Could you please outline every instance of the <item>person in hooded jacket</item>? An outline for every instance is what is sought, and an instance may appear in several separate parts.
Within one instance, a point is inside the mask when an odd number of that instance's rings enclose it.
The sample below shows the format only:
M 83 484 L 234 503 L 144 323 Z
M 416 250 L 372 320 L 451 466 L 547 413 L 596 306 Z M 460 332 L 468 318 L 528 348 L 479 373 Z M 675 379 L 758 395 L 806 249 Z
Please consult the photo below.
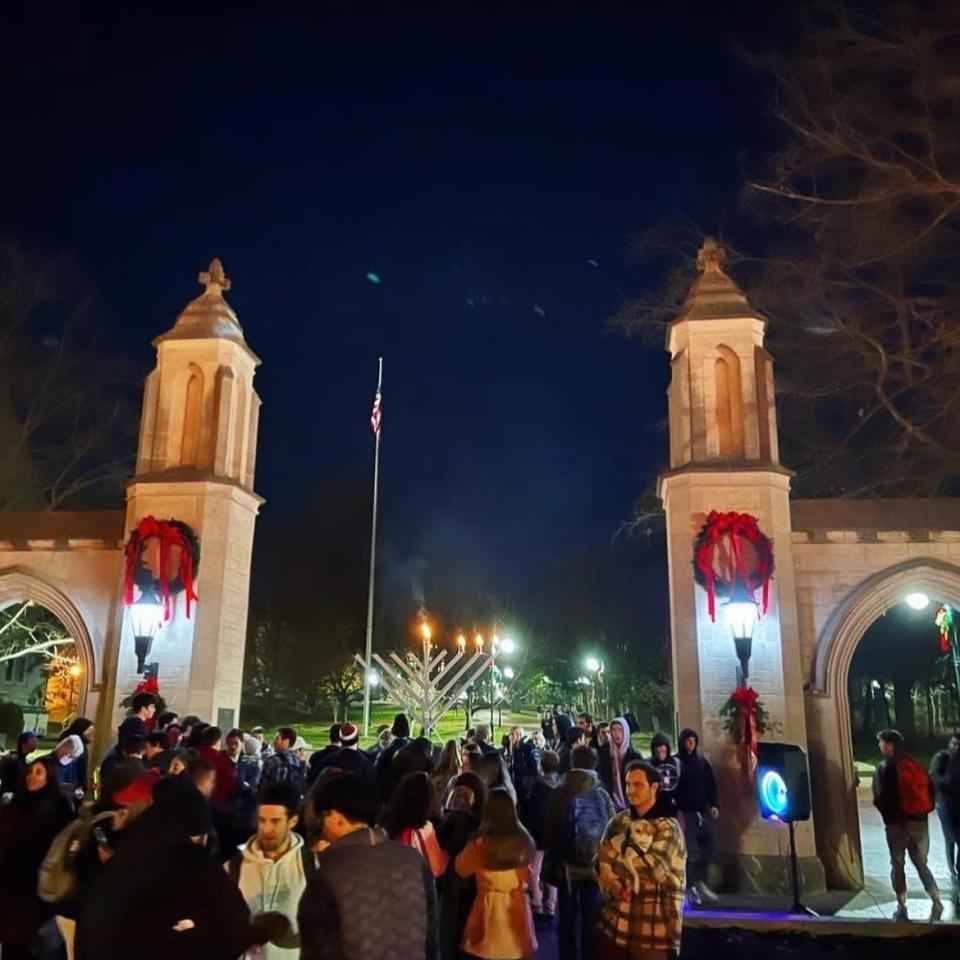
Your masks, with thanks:
M 93 722 L 86 718 L 80 717 L 73 721 L 58 737 L 61 742 L 74 735 L 80 737 L 81 742 L 84 749 L 81 756 L 73 760 L 74 768 L 69 781 L 75 783 L 84 794 L 89 791 L 89 752 L 95 730 Z M 65 782 L 69 779 L 63 776 L 64 771 L 61 771 L 61 780 Z
M 40 926 L 53 915 L 52 909 L 38 898 L 37 889 L 39 869 L 52 841 L 74 816 L 73 807 L 61 792 L 58 776 L 58 763 L 52 756 L 44 756 L 27 763 L 23 781 L 18 787 L 10 803 L 0 807 L 0 942 L 3 960 L 25 960 L 33 956 L 33 948 Z
M 681 731 L 677 757 L 681 765 L 680 785 L 676 797 L 677 805 L 681 814 L 687 851 L 687 897 L 692 906 L 700 905 L 704 901 L 715 902 L 719 899 L 706 883 L 714 848 L 714 823 L 719 817 L 716 783 L 711 765 L 699 752 L 699 735 L 694 729 L 686 728 Z
M 605 788 L 610 795 L 618 811 L 625 810 L 628 805 L 625 789 L 626 766 L 635 760 L 642 760 L 641 754 L 632 747 L 630 736 L 630 728 L 625 718 L 617 717 L 610 722 L 610 740 L 601 745 L 598 752 L 598 773 Z
M 239 888 L 204 847 L 213 822 L 209 803 L 187 777 L 164 777 L 153 789 L 154 802 L 133 825 L 109 866 L 94 878 L 79 921 L 77 933 L 78 960 L 204 960 L 235 960 L 252 946 L 289 937 L 290 926 L 286 918 L 273 912 L 252 919 Z
M 651 740 L 651 754 L 649 762 L 658 772 L 660 777 L 657 800 L 660 807 L 665 810 L 672 811 L 671 815 L 677 816 L 679 812 L 677 802 L 677 798 L 682 770 L 680 759 L 672 755 L 672 746 L 669 737 L 660 731 Z

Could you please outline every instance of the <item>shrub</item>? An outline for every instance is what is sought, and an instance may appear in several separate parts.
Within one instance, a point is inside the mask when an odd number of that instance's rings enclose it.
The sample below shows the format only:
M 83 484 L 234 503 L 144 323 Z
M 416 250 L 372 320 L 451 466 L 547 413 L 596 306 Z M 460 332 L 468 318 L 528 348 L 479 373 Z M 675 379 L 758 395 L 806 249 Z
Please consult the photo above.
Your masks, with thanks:
M 12 748 L 15 744 L 17 739 L 23 730 L 23 713 L 21 708 L 15 703 L 0 701 L 0 734 L 5 734 L 8 748 Z

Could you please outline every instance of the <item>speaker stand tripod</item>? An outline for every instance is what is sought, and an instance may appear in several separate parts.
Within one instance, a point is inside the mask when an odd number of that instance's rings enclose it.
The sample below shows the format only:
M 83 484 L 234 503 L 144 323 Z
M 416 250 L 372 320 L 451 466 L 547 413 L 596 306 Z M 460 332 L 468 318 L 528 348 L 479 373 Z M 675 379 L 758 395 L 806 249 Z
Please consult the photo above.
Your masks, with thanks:
M 803 904 L 800 898 L 800 886 L 798 862 L 796 846 L 794 820 L 788 822 L 790 845 L 790 862 L 793 902 L 790 909 L 790 914 L 801 915 L 816 918 L 820 915 Z

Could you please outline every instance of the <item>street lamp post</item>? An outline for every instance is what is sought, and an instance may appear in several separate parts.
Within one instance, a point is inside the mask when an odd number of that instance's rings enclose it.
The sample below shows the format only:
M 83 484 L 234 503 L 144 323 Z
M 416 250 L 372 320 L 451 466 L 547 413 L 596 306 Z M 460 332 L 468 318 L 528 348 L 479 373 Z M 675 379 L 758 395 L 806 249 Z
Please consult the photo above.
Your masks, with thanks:
M 752 653 L 752 642 L 754 630 L 757 620 L 757 605 L 752 594 L 742 579 L 738 578 L 734 584 L 729 599 L 724 606 L 725 616 L 733 637 L 736 654 L 739 664 L 739 685 L 745 685 L 749 676 L 749 663 Z
M 68 711 L 68 715 L 72 714 L 74 707 L 74 693 L 76 680 L 81 676 L 81 669 L 79 665 L 75 663 L 69 667 L 68 672 L 70 679 Z M 77 710 L 79 713 L 79 704 L 77 704 Z
M 588 671 L 596 677 L 595 684 L 591 681 L 592 705 L 592 713 L 597 714 L 601 705 L 605 714 L 610 710 L 606 701 L 605 672 L 604 661 L 594 656 L 588 656 L 585 661 L 585 665 Z M 597 694 L 599 687 L 599 700 Z
M 143 673 L 153 640 L 162 626 L 163 606 L 159 598 L 157 581 L 153 580 L 140 587 L 140 595 L 129 608 L 134 638 L 138 675 Z

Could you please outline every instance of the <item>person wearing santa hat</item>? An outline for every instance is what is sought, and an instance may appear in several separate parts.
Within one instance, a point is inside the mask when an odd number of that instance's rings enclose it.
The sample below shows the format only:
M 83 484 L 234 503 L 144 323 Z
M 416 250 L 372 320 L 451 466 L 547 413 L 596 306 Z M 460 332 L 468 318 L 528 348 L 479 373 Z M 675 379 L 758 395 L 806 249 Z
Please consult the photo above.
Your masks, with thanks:
M 353 724 L 348 722 L 340 725 L 340 748 L 324 757 L 319 765 L 317 776 L 323 775 L 323 771 L 349 772 L 355 774 L 364 782 L 372 785 L 374 778 L 374 766 L 370 759 L 359 748 L 359 729 Z

